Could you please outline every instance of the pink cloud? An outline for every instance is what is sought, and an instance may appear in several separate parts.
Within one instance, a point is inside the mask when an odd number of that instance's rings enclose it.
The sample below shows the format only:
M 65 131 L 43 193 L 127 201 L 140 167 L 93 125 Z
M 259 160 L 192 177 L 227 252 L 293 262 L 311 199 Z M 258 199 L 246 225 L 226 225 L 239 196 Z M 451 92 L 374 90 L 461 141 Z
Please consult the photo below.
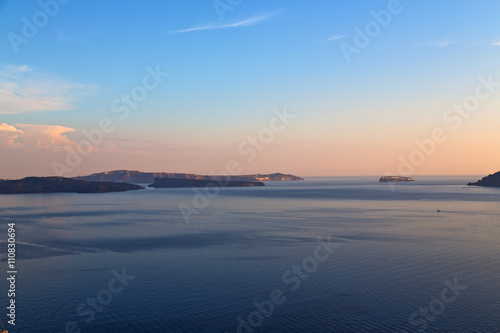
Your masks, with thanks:
M 11 125 L 5 124 L 7 123 L 3 123 L 1 124 L 0 125 L 0 146 L 14 147 L 21 147 L 22 145 L 14 141 L 20 136 L 24 134 L 24 132 Z
M 15 149 L 25 149 L 29 150 L 40 149 L 47 149 L 57 151 L 63 151 L 65 146 L 74 146 L 74 142 L 67 138 L 64 134 L 76 131 L 72 128 L 55 125 L 40 125 L 20 124 L 10 125 L 3 122 L 0 126 L 0 144 L 2 148 Z

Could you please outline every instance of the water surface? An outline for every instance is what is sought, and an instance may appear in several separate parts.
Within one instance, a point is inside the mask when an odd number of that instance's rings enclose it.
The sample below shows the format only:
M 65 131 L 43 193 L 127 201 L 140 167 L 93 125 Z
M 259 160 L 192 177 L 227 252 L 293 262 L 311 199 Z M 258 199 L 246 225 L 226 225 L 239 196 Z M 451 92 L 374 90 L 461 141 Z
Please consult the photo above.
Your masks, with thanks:
M 427 325 L 426 332 L 499 332 L 500 294 L 500 222 L 500 189 L 469 187 L 463 185 L 480 177 L 420 177 L 417 182 L 391 185 L 378 183 L 375 177 L 347 178 L 314 178 L 301 182 L 275 182 L 261 188 L 222 188 L 217 195 L 195 203 L 201 196 L 191 189 L 151 189 L 121 193 L 0 195 L 0 217 L 6 233 L 7 222 L 16 222 L 18 244 L 17 319 L 15 328 L 7 328 L 12 332 L 64 332 L 67 322 L 75 322 L 82 332 L 238 332 L 281 332 L 415 332 Z M 89 298 L 105 297 L 114 270 L 121 273 L 123 269 L 134 278 L 89 320 L 90 306 L 84 305 L 77 314 L 77 308 Z M 310 260 L 321 239 L 329 237 L 337 246 L 305 279 L 293 273 L 292 268 Z M 283 303 L 275 304 L 271 314 L 259 316 L 254 302 L 267 301 L 275 288 L 283 292 Z M 449 304 L 439 300 L 448 280 L 451 284 L 455 279 L 466 288 Z M 432 321 L 420 315 L 409 320 L 413 313 L 430 307 L 430 303 L 439 314 L 430 313 Z M 187 223 L 179 209 L 180 204 L 197 210 Z M 253 318 L 257 324 L 254 328 L 247 323 Z M 0 288 L 7 290 L 6 281 L 1 281 Z M 291 278 L 299 279 L 300 285 L 290 282 Z M 2 303 L 6 305 L 6 297 L 2 291 Z M 246 321 L 246 328 L 238 319 Z

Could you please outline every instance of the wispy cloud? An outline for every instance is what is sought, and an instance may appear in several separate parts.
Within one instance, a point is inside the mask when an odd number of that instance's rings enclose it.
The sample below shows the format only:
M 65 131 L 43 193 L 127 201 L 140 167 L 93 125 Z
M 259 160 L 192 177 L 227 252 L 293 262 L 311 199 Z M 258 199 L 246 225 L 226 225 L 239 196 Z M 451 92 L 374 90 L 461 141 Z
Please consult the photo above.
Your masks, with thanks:
M 17 73 L 23 73 L 28 72 L 32 70 L 29 66 L 25 65 L 14 65 L 10 64 L 4 66 L 4 75 L 13 75 Z
M 345 38 L 346 37 L 348 36 L 346 35 L 337 35 L 333 36 L 329 38 L 322 40 L 322 42 L 329 42 Z
M 135 139 L 127 138 L 106 138 L 111 143 L 118 149 L 124 151 L 165 151 L 165 149 L 172 148 L 172 145 L 160 142 L 148 140 Z
M 450 45 L 455 44 L 459 41 L 456 40 L 454 41 L 444 41 L 440 42 L 437 44 L 438 48 L 443 48 Z
M 68 36 L 66 33 L 59 29 L 53 29 L 55 36 L 59 42 L 64 43 L 76 43 L 77 41 L 73 38 Z
M 0 114 L 15 114 L 31 112 L 67 110 L 74 108 L 74 102 L 80 97 L 87 94 L 97 86 L 77 83 L 54 75 L 38 72 L 26 65 L 4 65 L 0 67 Z
M 450 45 L 455 44 L 459 41 L 457 40 L 442 40 L 444 41 L 432 42 L 425 42 L 413 45 L 415 47 L 422 47 L 427 46 L 436 47 L 439 49 L 446 47 Z
M 249 26 L 255 25 L 268 19 L 278 14 L 280 12 L 273 12 L 266 14 L 249 18 L 239 21 L 232 23 L 227 24 L 215 23 L 211 23 L 203 25 L 199 25 L 194 27 L 189 28 L 170 31 L 168 33 L 176 34 L 177 33 L 182 33 L 198 31 L 207 30 L 223 29 L 234 28 Z
M 500 39 L 498 40 L 486 42 L 484 41 L 478 41 L 472 42 L 467 45 L 472 46 L 500 46 Z

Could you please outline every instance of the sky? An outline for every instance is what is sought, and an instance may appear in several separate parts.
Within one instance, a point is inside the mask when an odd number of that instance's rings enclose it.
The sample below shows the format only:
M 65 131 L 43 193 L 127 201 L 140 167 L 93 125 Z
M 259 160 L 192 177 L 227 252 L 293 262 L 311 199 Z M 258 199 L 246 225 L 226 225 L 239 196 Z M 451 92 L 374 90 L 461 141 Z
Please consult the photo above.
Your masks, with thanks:
M 486 175 L 500 170 L 499 142 L 500 138 L 500 1 L 431 0 L 345 1 L 251 0 L 142 1 L 52 0 L 30 1 L 0 0 L 0 179 L 19 178 L 30 176 L 74 176 L 119 169 L 210 174 L 284 172 L 301 176 L 414 175 Z

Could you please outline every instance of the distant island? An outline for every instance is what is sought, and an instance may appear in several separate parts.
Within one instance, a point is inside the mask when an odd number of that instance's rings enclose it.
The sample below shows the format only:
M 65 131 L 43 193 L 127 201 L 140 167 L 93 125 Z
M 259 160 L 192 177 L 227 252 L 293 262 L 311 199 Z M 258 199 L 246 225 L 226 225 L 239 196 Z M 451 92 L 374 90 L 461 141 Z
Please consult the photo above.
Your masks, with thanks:
M 270 174 L 234 175 L 204 175 L 181 173 L 149 172 L 145 172 L 125 170 L 114 171 L 97 173 L 86 176 L 81 176 L 72 178 L 58 177 L 28 177 L 18 180 L 0 179 L 0 194 L 54 193 L 96 193 L 115 192 L 144 189 L 144 187 L 135 184 L 150 184 L 149 187 L 160 188 L 201 187 L 209 186 L 226 187 L 238 187 L 265 186 L 264 181 L 291 181 L 304 180 L 303 178 L 288 174 L 276 173 Z
M 140 184 L 153 183 L 156 178 L 192 179 L 199 180 L 217 180 L 228 179 L 232 181 L 297 181 L 304 180 L 303 178 L 288 174 L 277 173 L 269 174 L 236 175 L 225 175 L 217 176 L 182 173 L 149 172 L 132 171 L 128 170 L 116 170 L 114 171 L 95 173 L 90 175 L 74 177 L 74 179 L 80 180 L 91 181 L 122 182 Z
M 409 177 L 393 176 L 392 176 L 385 176 L 380 178 L 379 182 L 412 182 L 415 180 Z
M 494 174 L 491 174 L 474 183 L 470 183 L 470 182 L 466 185 L 471 186 L 475 186 L 494 187 L 500 187 L 500 172 L 498 172 Z
M 39 193 L 55 193 L 59 192 L 76 193 L 97 193 L 116 192 L 143 189 L 143 187 L 136 185 L 124 183 L 102 182 L 89 182 L 82 180 L 77 180 L 69 178 L 57 177 L 28 177 L 18 180 L 4 180 L 0 182 L 0 194 L 16 194 Z
M 207 186 L 224 187 L 236 187 L 259 186 L 266 186 L 263 182 L 244 181 L 226 180 L 219 180 L 219 181 L 211 179 L 192 179 L 170 178 L 155 178 L 153 182 L 149 187 L 160 188 L 170 188 L 193 187 L 203 187 Z

